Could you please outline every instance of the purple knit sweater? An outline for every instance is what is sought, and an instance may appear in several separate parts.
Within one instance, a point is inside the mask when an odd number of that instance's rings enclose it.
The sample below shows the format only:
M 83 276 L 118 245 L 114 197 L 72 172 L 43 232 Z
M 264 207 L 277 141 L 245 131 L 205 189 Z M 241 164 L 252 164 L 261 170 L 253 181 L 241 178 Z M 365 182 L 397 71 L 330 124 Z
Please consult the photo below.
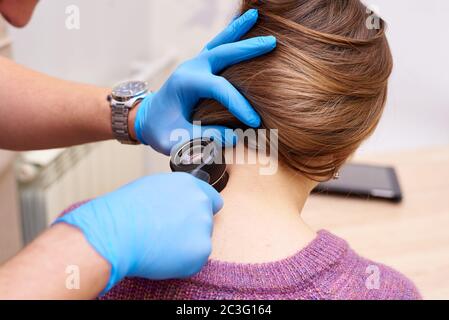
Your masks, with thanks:
M 399 300 L 422 299 L 413 283 L 401 274 L 386 266 L 364 259 L 351 250 L 345 241 L 325 231 L 321 231 L 312 243 L 293 257 L 277 262 L 264 264 L 250 265 L 225 263 L 211 260 L 198 275 L 186 280 L 154 281 L 139 279 L 127 279 L 123 281 L 102 299 L 145 299 L 168 300 L 260 300 L 310 300 L 327 299 L 350 300 Z

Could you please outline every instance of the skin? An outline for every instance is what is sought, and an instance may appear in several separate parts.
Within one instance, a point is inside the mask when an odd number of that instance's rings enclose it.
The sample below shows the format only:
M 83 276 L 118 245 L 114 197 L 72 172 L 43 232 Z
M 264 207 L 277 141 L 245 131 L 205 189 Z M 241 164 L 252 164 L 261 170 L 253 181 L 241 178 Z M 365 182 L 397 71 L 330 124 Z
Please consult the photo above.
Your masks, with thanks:
M 9 108 L 0 108 L 0 127 L 2 131 L 0 138 L 0 148 L 19 151 L 55 148 L 112 139 L 113 135 L 110 120 L 110 108 L 106 98 L 112 89 L 97 87 L 60 80 L 24 68 L 4 58 L 0 58 L 0 101 Z M 78 229 L 64 225 L 58 225 L 49 229 L 15 257 L 0 267 L 0 299 L 93 299 L 106 287 L 110 275 L 110 265 L 91 247 Z M 7 21 L 16 27 L 24 27 L 31 19 L 37 0 L 0 0 L 0 12 Z M 68 290 L 65 282 L 69 276 L 66 272 L 67 267 L 74 265 L 79 267 L 81 281 L 79 290 Z M 139 105 L 130 114 L 129 120 L 131 137 L 136 138 L 133 125 Z M 80 106 L 79 101 L 85 101 Z
M 230 180 L 227 187 L 222 193 L 225 203 L 220 215 L 215 217 L 214 227 L 212 260 L 240 263 L 262 263 L 280 260 L 293 255 L 305 247 L 316 237 L 316 233 L 302 220 L 300 214 L 311 191 L 317 184 L 281 164 L 276 174 L 269 176 L 260 175 L 261 164 L 247 165 L 229 165 Z M 91 248 L 80 231 L 67 225 L 62 224 L 53 226 L 18 255 L 0 268 L 0 300 L 5 299 L 94 299 L 107 284 L 110 272 L 110 265 Z M 76 290 L 67 289 L 66 282 L 69 276 L 66 272 L 68 266 L 78 266 L 80 273 L 80 288 Z M 264 201 L 263 194 L 275 195 Z
M 225 205 L 219 216 L 215 217 L 214 226 L 212 259 L 222 261 L 236 263 L 262 263 L 278 261 L 294 255 L 315 239 L 317 235 L 301 218 L 301 212 L 309 195 L 317 184 L 285 166 L 279 163 L 279 169 L 275 175 L 265 176 L 260 174 L 261 164 L 228 165 L 230 176 L 229 184 L 222 193 Z M 246 150 L 247 153 L 252 153 L 255 158 L 255 151 Z M 267 197 L 262 195 L 273 195 Z
M 60 80 L 22 67 L 5 58 L 0 58 L 0 84 L 0 98 L 3 104 L 9 107 L 0 109 L 0 126 L 2 130 L 0 137 L 0 148 L 19 151 L 45 149 L 70 146 L 99 141 L 113 139 L 113 135 L 110 121 L 111 113 L 107 97 L 112 88 L 102 88 Z M 133 125 L 138 106 L 130 113 L 129 122 L 130 134 L 135 140 L 135 134 Z
M 102 88 L 60 80 L 22 67 L 4 58 L 0 58 L 0 84 L 0 98 L 4 106 L 8 104 L 9 108 L 0 109 L 0 125 L 2 132 L 0 139 L 0 149 L 20 151 L 34 150 L 64 147 L 112 139 L 113 135 L 110 123 L 110 106 L 106 99 L 112 88 Z M 25 27 L 31 19 L 38 0 L 0 0 L 0 12 L 7 21 L 16 27 Z M 129 119 L 130 136 L 136 140 L 133 124 L 139 105 L 131 113 Z M 79 101 L 85 102 L 80 105 Z M 21 119 L 19 123 L 16 119 Z
M 47 231 L 15 257 L 0 268 L 0 300 L 21 300 L 36 299 L 40 300 L 57 299 L 67 300 L 72 299 L 94 299 L 106 286 L 109 279 L 110 269 L 109 263 L 93 250 L 80 231 L 67 225 L 61 224 L 53 227 Z M 80 283 L 79 289 L 68 289 L 66 283 L 70 275 L 67 271 L 69 266 L 75 266 L 79 267 Z
M 91 86 L 60 80 L 23 68 L 4 58 L 0 58 L 0 101 L 5 108 L 0 108 L 0 148 L 20 151 L 61 147 L 112 139 L 113 135 L 110 123 L 110 108 L 106 98 L 112 89 Z M 213 239 L 213 258 L 225 261 L 249 263 L 277 260 L 294 253 L 306 245 L 315 237 L 315 233 L 300 219 L 299 214 L 313 185 L 309 180 L 294 175 L 289 169 L 281 168 L 277 175 L 267 177 L 258 175 L 258 165 L 252 166 L 230 166 L 231 178 L 228 187 L 223 194 L 226 204 L 223 214 L 216 218 L 216 227 Z M 0 299 L 93 299 L 104 289 L 110 276 L 110 265 L 92 248 L 78 229 L 65 225 L 58 225 L 49 229 L 15 257 L 0 268 Z M 23 27 L 30 21 L 37 0 L 0 0 L 0 13 L 15 27 Z M 69 266 L 78 266 L 80 273 L 80 288 L 72 291 L 65 286 L 70 274 L 65 273 Z M 269 203 L 260 200 L 260 192 L 276 194 Z M 130 114 L 131 137 L 135 138 L 133 125 L 138 106 Z M 245 190 L 255 190 L 251 194 Z M 248 229 L 248 224 L 256 227 Z M 244 201 L 240 198 L 245 195 Z

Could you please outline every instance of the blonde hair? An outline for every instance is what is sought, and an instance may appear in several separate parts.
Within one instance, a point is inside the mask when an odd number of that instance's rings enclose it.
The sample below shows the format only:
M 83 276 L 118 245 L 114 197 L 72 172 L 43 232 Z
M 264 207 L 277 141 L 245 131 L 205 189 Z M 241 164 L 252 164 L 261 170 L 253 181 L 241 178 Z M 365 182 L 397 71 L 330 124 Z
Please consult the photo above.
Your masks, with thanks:
M 394 63 L 385 34 L 386 24 L 380 18 L 378 30 L 369 28 L 367 22 L 370 17 L 366 7 L 358 0 L 329 1 L 325 0 L 244 0 L 241 7 L 242 13 L 251 8 L 259 9 L 259 22 L 247 37 L 274 35 L 279 44 L 273 53 L 232 67 L 221 74 L 242 92 L 262 117 L 264 129 L 279 129 L 279 154 L 281 161 L 309 178 L 320 181 L 330 179 L 356 150 L 364 140 L 372 134 L 379 122 L 386 102 L 388 81 Z M 234 128 L 246 128 L 220 105 L 213 101 L 203 101 L 196 110 L 194 119 L 206 124 L 225 125 Z

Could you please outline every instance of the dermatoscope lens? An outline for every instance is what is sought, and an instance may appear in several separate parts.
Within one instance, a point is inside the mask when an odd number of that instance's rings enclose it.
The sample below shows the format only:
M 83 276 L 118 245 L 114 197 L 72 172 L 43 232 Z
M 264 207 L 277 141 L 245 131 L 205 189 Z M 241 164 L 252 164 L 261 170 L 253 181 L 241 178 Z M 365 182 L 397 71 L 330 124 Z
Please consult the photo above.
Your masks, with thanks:
M 171 157 L 170 166 L 173 172 L 183 172 L 191 174 L 213 186 L 220 193 L 227 185 L 229 178 L 227 171 L 223 149 L 216 143 L 212 140 L 203 138 L 193 140 L 181 146 L 177 152 Z

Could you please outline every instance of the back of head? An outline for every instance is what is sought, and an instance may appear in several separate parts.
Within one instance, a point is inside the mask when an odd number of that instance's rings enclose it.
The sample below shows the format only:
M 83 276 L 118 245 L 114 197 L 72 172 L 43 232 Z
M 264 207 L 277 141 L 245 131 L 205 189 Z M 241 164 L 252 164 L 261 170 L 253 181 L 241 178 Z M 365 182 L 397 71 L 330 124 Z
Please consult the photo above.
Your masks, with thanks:
M 221 74 L 240 90 L 262 117 L 263 128 L 279 130 L 279 155 L 282 162 L 313 180 L 326 180 L 333 176 L 367 137 L 371 135 L 379 122 L 386 102 L 388 79 L 392 70 L 392 57 L 385 34 L 386 23 L 379 19 L 379 28 L 369 28 L 370 11 L 358 0 L 244 0 L 241 9 L 242 13 L 251 8 L 259 9 L 259 22 L 247 37 L 274 35 L 278 41 L 277 49 L 271 54 L 229 68 Z M 203 125 L 212 124 L 224 125 L 234 128 L 246 128 L 220 105 L 213 101 L 203 101 L 196 110 L 194 120 L 201 120 Z

